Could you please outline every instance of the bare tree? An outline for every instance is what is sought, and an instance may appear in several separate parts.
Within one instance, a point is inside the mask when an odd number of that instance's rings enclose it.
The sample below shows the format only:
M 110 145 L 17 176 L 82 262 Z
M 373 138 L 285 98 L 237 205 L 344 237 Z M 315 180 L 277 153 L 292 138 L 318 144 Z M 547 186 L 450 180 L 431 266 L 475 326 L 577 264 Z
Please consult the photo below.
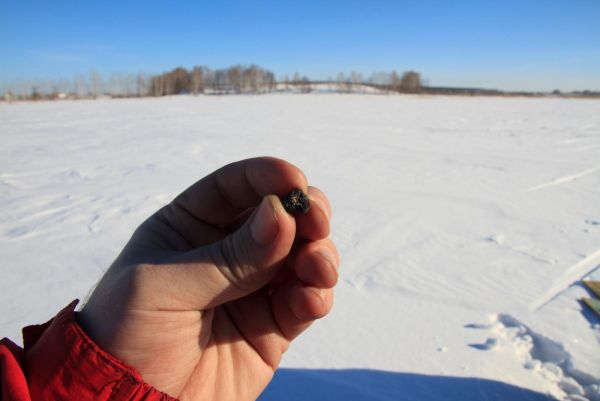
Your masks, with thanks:
M 291 83 L 294 89 L 295 90 L 299 90 L 302 84 L 302 78 L 298 72 L 295 72 L 292 78 L 292 79 Z
M 284 78 L 284 89 L 286 92 L 289 91 L 289 79 L 288 75 L 285 75 Z
M 261 76 L 263 75 L 257 66 L 253 65 L 248 68 L 243 69 L 244 85 L 245 90 L 249 91 L 253 93 L 257 93 L 259 88 L 259 73 Z
M 390 82 L 389 84 L 393 90 L 398 91 L 401 89 L 400 80 L 400 78 L 396 70 L 393 70 L 390 75 Z
M 32 86 L 31 91 L 30 99 L 36 101 L 41 99 L 42 97 L 42 96 L 39 91 L 37 86 Z
M 340 72 L 337 76 L 337 80 L 336 78 L 338 90 L 341 93 L 346 93 L 350 92 L 351 89 L 349 81 L 346 78 L 344 73 Z
M 363 84 L 363 79 L 361 74 L 359 72 L 353 71 L 352 70 L 350 77 L 350 81 L 352 86 L 351 90 L 355 92 L 359 90 L 359 85 Z
M 90 93 L 93 98 L 97 98 L 98 96 L 102 94 L 103 89 L 102 78 L 100 74 L 97 71 L 93 70 L 90 73 Z
M 191 83 L 191 77 L 189 72 L 184 68 L 178 67 L 169 74 L 173 82 L 173 94 L 179 94 L 190 93 Z
M 137 96 L 138 92 L 138 79 L 137 75 L 132 73 L 128 73 L 123 76 L 123 84 L 124 88 L 122 96 L 129 97 L 133 96 Z
M 163 95 L 171 95 L 175 93 L 175 81 L 174 76 L 170 73 L 167 73 L 163 74 Z
M 210 69 L 206 67 L 202 68 L 203 74 L 203 84 L 205 89 L 209 89 L 214 91 L 216 88 L 215 71 Z
M 301 79 L 300 89 L 301 93 L 310 93 L 312 90 L 312 88 L 309 80 L 307 76 L 303 76 Z
M 242 85 L 242 69 L 240 65 L 230 67 L 227 71 L 227 76 L 229 83 L 230 87 L 234 93 L 241 93 Z
M 196 66 L 192 71 L 191 76 L 191 91 L 195 96 L 199 93 L 203 93 L 204 91 L 203 80 L 203 71 L 201 67 Z
M 85 80 L 83 76 L 81 75 L 77 75 L 74 80 L 75 93 L 78 98 L 82 98 L 85 97 L 86 93 L 87 93 Z
M 227 70 L 223 69 L 219 69 L 214 71 L 214 90 L 220 94 L 225 93 L 230 90 L 230 86 L 229 81 Z
M 139 72 L 137 76 L 136 83 L 137 88 L 136 92 L 138 97 L 142 97 L 147 96 L 148 93 L 147 80 L 143 73 Z
M 151 78 L 148 92 L 150 96 L 163 96 L 164 91 L 163 90 L 163 86 L 164 76 L 162 75 L 158 75 Z
M 263 71 L 262 80 L 262 82 L 266 85 L 267 91 L 271 92 L 276 90 L 277 85 L 275 75 L 273 72 L 267 71 Z
M 400 80 L 400 91 L 407 93 L 418 93 L 421 88 L 421 81 L 420 74 L 414 71 L 408 71 L 403 73 L 402 77 Z
M 108 91 L 111 97 L 121 97 L 124 92 L 124 86 L 123 79 L 120 73 L 114 72 L 113 72 L 110 77 L 109 84 L 109 89 Z

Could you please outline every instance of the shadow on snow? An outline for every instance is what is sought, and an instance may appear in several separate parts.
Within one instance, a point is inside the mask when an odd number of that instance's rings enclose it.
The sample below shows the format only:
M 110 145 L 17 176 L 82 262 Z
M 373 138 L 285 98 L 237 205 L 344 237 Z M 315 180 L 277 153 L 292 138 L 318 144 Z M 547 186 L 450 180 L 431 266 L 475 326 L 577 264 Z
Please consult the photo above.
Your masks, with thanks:
M 333 370 L 293 369 L 279 369 L 271 383 L 260 397 L 258 401 L 274 401 L 278 400 L 295 401 L 375 400 L 380 401 L 402 400 L 411 401 L 502 401 L 512 400 L 519 401 L 548 401 L 556 399 L 548 395 L 496 381 L 476 378 L 450 377 L 360 369 Z

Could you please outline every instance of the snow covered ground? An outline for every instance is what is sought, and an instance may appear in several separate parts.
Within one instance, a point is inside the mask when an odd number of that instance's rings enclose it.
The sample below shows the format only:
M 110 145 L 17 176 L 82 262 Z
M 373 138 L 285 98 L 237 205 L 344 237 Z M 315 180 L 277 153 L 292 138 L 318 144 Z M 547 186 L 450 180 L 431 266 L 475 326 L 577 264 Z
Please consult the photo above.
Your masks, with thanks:
M 588 293 L 578 284 L 583 277 L 600 277 L 600 102 L 591 100 L 311 94 L 307 95 L 211 96 L 42 103 L 0 104 L 0 334 L 19 340 L 22 325 L 46 321 L 75 297 L 83 299 L 140 222 L 192 182 L 228 162 L 265 154 L 286 158 L 306 171 L 310 182 L 328 193 L 334 208 L 332 235 L 342 254 L 342 269 L 334 310 L 295 343 L 262 400 L 544 400 L 549 398 L 600 401 L 600 324 L 577 300 Z

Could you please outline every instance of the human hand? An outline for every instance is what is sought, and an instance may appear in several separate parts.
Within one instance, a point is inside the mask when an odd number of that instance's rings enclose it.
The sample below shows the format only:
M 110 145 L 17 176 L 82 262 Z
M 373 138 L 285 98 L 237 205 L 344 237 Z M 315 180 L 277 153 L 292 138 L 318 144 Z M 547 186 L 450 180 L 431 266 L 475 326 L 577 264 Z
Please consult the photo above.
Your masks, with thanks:
M 197 182 L 143 223 L 135 232 L 122 252 L 104 276 L 78 316 L 79 322 L 91 338 L 111 354 L 136 368 L 148 384 L 180 400 L 255 400 L 267 385 L 291 341 L 317 319 L 326 315 L 332 306 L 333 291 L 338 275 L 339 256 L 333 242 L 328 239 L 331 210 L 328 200 L 322 192 L 308 185 L 304 174 L 296 167 L 282 160 L 271 158 L 256 158 L 229 164 Z M 296 187 L 309 194 L 311 205 L 308 214 L 292 216 L 283 209 L 280 199 Z

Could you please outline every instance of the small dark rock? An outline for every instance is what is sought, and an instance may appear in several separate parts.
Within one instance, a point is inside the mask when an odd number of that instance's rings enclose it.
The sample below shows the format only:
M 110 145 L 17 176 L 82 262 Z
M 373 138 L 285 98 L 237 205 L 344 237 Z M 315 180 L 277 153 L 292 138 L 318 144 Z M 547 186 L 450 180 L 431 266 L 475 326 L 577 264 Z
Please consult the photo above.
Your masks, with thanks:
M 299 189 L 295 189 L 286 195 L 282 202 L 285 209 L 288 213 L 293 214 L 299 213 L 306 214 L 310 208 L 310 204 L 308 196 L 303 192 Z

